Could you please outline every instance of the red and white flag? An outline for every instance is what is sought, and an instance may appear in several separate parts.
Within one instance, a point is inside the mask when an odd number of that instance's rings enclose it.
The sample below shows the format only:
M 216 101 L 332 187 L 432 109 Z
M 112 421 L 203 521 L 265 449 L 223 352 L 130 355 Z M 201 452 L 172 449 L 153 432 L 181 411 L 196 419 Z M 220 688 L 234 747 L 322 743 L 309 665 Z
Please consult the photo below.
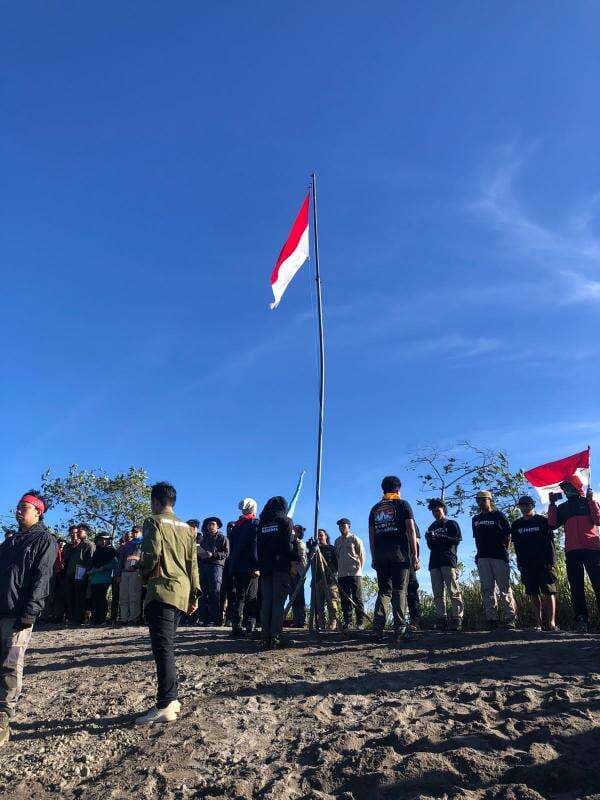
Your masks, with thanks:
M 308 222 L 309 208 L 309 195 L 308 193 L 293 224 L 287 240 L 282 248 L 271 276 L 271 284 L 274 296 L 274 302 L 269 305 L 271 309 L 276 308 L 289 284 L 302 265 L 309 257 L 309 226 Z
M 583 483 L 589 485 L 590 473 L 590 448 L 584 451 L 562 459 L 539 466 L 524 472 L 525 477 L 535 488 L 543 503 L 549 503 L 549 493 L 554 492 L 560 492 L 560 483 L 577 474 Z

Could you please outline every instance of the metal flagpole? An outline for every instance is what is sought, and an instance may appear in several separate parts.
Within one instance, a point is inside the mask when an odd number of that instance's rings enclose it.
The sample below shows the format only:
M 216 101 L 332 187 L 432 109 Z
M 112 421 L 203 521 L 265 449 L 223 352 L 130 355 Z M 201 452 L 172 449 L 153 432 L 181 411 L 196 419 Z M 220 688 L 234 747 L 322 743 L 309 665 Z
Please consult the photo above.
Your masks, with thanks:
M 316 173 L 311 173 L 314 248 L 315 268 L 319 341 L 320 369 L 319 400 L 319 407 L 317 451 L 315 497 L 314 538 L 316 543 L 319 522 L 322 458 L 325 380 L 325 357 L 322 300 L 319 253 Z

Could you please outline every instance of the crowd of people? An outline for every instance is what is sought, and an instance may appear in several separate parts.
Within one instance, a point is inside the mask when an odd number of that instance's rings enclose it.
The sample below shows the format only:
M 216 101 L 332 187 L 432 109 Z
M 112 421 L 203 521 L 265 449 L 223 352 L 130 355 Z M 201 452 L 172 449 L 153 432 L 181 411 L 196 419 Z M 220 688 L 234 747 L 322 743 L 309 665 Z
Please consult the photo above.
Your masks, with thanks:
M 30 490 L 20 499 L 16 512 L 18 531 L 8 533 L 0 548 L 0 744 L 8 741 L 10 720 L 20 695 L 25 654 L 37 617 L 67 625 L 148 625 L 158 685 L 156 705 L 138 720 L 139 724 L 172 723 L 180 712 L 174 652 L 175 633 L 180 622 L 205 625 L 231 624 L 232 637 L 258 637 L 260 648 L 273 649 L 292 644 L 283 634 L 284 619 L 291 608 L 291 625 L 302 629 L 307 623 L 304 583 L 310 574 L 311 613 L 317 629 L 362 628 L 366 619 L 362 582 L 366 562 L 365 545 L 345 516 L 337 521 L 339 534 L 332 543 L 326 530 L 318 529 L 316 538 L 304 542 L 305 528 L 288 517 L 288 502 L 281 495 L 269 499 L 259 515 L 256 501 L 248 496 L 239 502 L 239 517 L 224 528 L 219 517 L 184 521 L 175 516 L 176 489 L 164 481 L 151 487 L 151 513 L 142 526 L 134 525 L 115 546 L 109 534 L 100 531 L 92 542 L 92 529 L 86 522 L 69 527 L 69 541 L 52 535 L 43 522 L 47 504 L 38 491 Z M 510 579 L 509 550 L 512 541 L 523 585 L 531 599 L 539 630 L 556 631 L 555 611 L 556 577 L 555 529 L 564 528 L 567 573 L 578 632 L 587 632 L 588 618 L 583 575 L 587 572 L 600 609 L 600 507 L 589 488 L 586 494 L 577 475 L 560 485 L 565 497 L 552 495 L 547 516 L 536 513 L 533 497 L 523 495 L 517 503 L 521 516 L 511 523 L 495 506 L 491 492 L 483 490 L 476 495 L 478 510 L 471 522 L 487 628 L 515 628 L 518 623 Z M 376 641 L 383 640 L 391 605 L 392 642 L 400 643 L 410 638 L 410 628 L 418 626 L 419 610 L 417 573 L 420 568 L 420 533 L 410 504 L 401 497 L 401 480 L 389 475 L 381 483 L 383 495 L 371 509 L 368 522 L 369 546 L 378 589 L 370 636 Z M 425 532 L 438 629 L 457 631 L 462 627 L 464 608 L 457 572 L 459 543 L 463 540 L 458 522 L 449 518 L 444 499 L 431 499 L 427 505 L 434 519 Z

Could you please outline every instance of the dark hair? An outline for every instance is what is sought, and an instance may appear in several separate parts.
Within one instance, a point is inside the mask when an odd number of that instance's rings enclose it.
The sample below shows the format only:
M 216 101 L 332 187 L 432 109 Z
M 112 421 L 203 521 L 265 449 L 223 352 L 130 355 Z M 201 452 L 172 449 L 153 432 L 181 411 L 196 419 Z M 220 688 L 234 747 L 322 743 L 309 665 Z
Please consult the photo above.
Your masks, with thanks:
M 151 499 L 155 500 L 163 507 L 175 505 L 177 496 L 176 489 L 170 484 L 166 482 L 158 482 L 152 486 L 151 493 Z
M 69 533 L 74 530 L 78 530 L 81 526 L 77 524 L 73 524 L 69 526 L 68 531 Z
M 381 483 L 381 487 L 384 493 L 397 492 L 401 487 L 401 480 L 396 476 L 387 476 L 383 478 Z
M 49 502 L 45 498 L 39 491 L 34 489 L 31 489 L 24 493 L 26 495 L 30 495 L 37 498 L 43 502 L 44 506 L 44 513 L 41 514 L 40 515 L 40 519 L 43 519 L 44 514 L 48 510 L 50 506 Z
M 298 540 L 302 540 L 304 537 L 305 529 L 302 525 L 298 524 L 294 525 L 294 530 L 296 537 Z
M 321 528 L 319 528 L 317 532 L 317 534 L 322 532 L 325 536 L 327 544 L 331 543 L 330 542 L 330 538 L 329 535 L 325 529 Z
M 200 521 L 197 519 L 190 519 L 186 521 L 188 525 L 196 528 L 200 528 Z
M 132 533 L 135 531 L 143 531 L 143 526 L 136 524 L 137 525 L 133 525 L 130 532 Z
M 93 532 L 91 526 L 86 523 L 82 523 L 77 525 L 77 526 L 80 530 L 84 530 L 87 534 L 91 534 Z
M 432 511 L 437 508 L 442 508 L 446 514 L 447 510 L 447 507 L 444 501 L 440 499 L 433 498 L 428 500 L 427 506 L 430 511 Z

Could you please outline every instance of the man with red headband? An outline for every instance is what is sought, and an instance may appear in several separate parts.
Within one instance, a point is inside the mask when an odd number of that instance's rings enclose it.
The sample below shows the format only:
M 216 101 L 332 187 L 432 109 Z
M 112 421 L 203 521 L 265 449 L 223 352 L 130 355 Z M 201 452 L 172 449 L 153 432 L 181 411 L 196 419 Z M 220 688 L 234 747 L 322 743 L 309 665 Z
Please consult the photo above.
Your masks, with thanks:
M 5 744 L 10 736 L 9 724 L 21 692 L 25 653 L 30 640 L 33 626 L 46 601 L 56 556 L 56 546 L 54 538 L 44 525 L 43 520 L 46 504 L 38 492 L 31 490 L 20 499 L 16 511 L 18 533 L 0 545 L 0 745 Z

